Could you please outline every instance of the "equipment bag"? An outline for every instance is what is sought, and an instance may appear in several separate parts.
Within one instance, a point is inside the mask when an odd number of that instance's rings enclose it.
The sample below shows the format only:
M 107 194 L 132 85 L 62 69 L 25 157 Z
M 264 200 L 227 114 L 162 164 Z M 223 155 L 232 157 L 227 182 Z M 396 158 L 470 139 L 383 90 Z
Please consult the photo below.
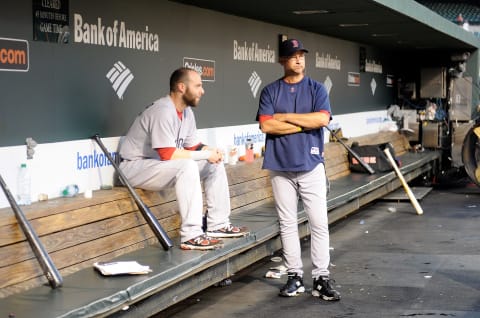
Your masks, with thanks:
M 385 148 L 388 148 L 393 158 L 395 158 L 395 154 L 393 146 L 389 143 L 385 143 L 373 145 L 358 145 L 358 143 L 354 143 L 351 147 L 352 150 L 357 153 L 360 158 L 367 164 L 373 168 L 377 172 L 385 172 L 393 170 L 393 168 L 390 163 L 384 151 Z M 367 172 L 361 165 L 355 157 L 348 153 L 349 165 L 351 172 L 361 172 L 365 173 Z

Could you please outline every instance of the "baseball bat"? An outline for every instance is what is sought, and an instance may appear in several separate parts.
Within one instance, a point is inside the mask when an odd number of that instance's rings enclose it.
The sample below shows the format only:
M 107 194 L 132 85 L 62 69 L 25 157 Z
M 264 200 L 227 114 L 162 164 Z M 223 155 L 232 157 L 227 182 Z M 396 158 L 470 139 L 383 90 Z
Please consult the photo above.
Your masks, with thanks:
M 144 203 L 130 184 L 128 180 L 125 176 L 104 145 L 97 133 L 90 138 L 95 140 L 99 146 L 113 166 L 118 175 L 120 180 L 127 188 L 130 194 L 133 198 L 139 210 L 161 244 L 164 250 L 168 250 L 173 247 L 172 241 L 165 231 L 161 226 L 149 208 Z
M 61 276 L 37 235 L 26 217 L 14 198 L 1 175 L 0 176 L 0 184 L 8 200 L 18 222 L 45 275 L 52 289 L 54 289 L 62 286 L 63 280 Z
M 375 170 L 370 166 L 366 163 L 365 163 L 361 157 L 347 145 L 338 137 L 337 136 L 333 130 L 332 130 L 327 126 L 324 127 L 337 139 L 335 140 L 339 141 L 346 149 L 360 164 L 365 170 L 371 174 L 375 174 Z
M 390 152 L 388 148 L 385 148 L 384 151 L 390 163 L 394 169 L 401 182 L 401 183 L 407 194 L 418 215 L 422 215 L 423 214 L 423 210 L 414 195 L 404 178 L 393 157 Z

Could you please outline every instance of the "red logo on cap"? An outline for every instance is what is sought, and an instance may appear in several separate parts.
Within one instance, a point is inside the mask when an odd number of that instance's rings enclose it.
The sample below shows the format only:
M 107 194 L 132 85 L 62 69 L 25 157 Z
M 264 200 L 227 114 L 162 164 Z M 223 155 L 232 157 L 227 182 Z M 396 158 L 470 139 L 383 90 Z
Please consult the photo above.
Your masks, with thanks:
M 297 48 L 299 45 L 298 41 L 296 40 L 292 40 L 293 47 Z

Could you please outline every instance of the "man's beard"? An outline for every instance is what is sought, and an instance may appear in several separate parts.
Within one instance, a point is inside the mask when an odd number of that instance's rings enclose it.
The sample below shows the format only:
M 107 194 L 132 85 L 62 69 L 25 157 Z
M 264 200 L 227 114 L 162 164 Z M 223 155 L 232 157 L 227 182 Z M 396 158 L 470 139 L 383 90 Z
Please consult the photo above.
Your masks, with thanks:
M 183 96 L 183 101 L 184 101 L 186 105 L 193 107 L 197 107 L 199 100 L 198 98 L 193 97 L 189 90 L 187 89 L 186 93 Z

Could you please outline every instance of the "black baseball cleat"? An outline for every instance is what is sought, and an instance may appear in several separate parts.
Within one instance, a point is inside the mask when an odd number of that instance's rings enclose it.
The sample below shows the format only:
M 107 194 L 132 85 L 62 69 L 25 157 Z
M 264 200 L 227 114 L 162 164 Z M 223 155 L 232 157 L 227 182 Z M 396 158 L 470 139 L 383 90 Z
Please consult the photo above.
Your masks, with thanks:
M 332 288 L 330 284 L 330 280 L 328 276 L 320 276 L 319 278 L 315 279 L 314 278 L 313 285 L 312 294 L 313 296 L 322 298 L 323 300 L 330 301 L 336 301 L 340 300 L 341 297 L 339 292 Z
M 302 278 L 300 275 L 299 277 L 297 273 L 289 273 L 287 282 L 280 290 L 279 296 L 289 297 L 296 296 L 300 293 L 306 292 L 305 291 L 305 289 Z

